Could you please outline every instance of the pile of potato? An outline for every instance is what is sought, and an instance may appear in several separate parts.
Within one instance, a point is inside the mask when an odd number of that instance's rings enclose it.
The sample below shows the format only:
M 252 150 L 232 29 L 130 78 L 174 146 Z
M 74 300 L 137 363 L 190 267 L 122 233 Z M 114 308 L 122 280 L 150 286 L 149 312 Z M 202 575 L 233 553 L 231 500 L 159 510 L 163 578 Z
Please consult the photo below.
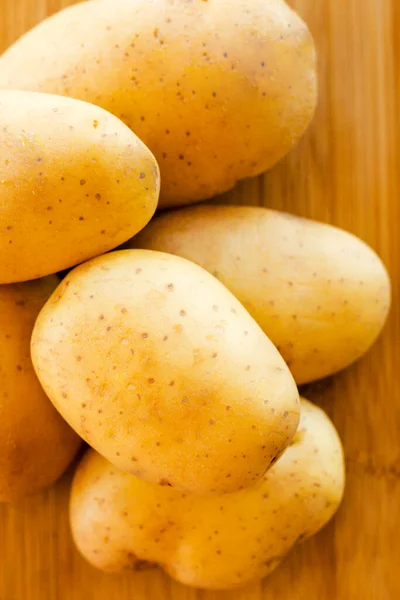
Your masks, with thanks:
M 0 416 L 0 501 L 13 501 L 53 483 L 64 471 L 84 441 L 91 446 L 79 465 L 71 489 L 70 514 L 72 533 L 78 549 L 93 565 L 110 572 L 158 565 L 180 582 L 204 588 L 228 589 L 262 578 L 274 569 L 293 546 L 317 532 L 336 512 L 344 493 L 344 453 L 336 430 L 323 411 L 299 396 L 297 386 L 332 374 L 350 365 L 370 348 L 383 328 L 390 305 L 390 281 L 381 260 L 364 242 L 337 228 L 259 207 L 202 205 L 164 212 L 150 222 L 157 208 L 191 204 L 230 189 L 238 180 L 266 171 L 294 145 L 313 117 L 317 94 L 315 49 L 306 24 L 281 0 L 118 0 L 90 0 L 60 12 L 21 38 L 0 59 L 0 322 Z

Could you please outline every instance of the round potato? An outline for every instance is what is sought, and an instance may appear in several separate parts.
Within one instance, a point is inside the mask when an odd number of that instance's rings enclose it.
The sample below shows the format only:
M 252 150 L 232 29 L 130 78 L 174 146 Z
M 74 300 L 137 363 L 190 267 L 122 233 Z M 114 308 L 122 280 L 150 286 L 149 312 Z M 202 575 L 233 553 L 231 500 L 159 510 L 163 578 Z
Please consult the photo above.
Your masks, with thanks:
M 39 315 L 32 338 L 32 355 L 37 374 L 50 398 L 67 421 L 87 442 L 118 467 L 151 482 L 200 493 L 233 491 L 250 485 L 260 478 L 270 465 L 289 443 L 297 428 L 300 408 L 297 389 L 289 371 L 277 350 L 242 306 L 218 281 L 197 265 L 178 257 L 150 251 L 128 250 L 109 254 L 78 267 L 65 278 Z
M 229 589 L 260 579 L 275 569 L 293 546 L 314 534 L 329 521 L 339 506 L 344 490 L 344 465 L 341 444 L 335 428 L 322 410 L 303 400 L 300 425 L 291 445 L 262 481 L 250 488 L 233 494 L 202 496 L 182 493 L 144 482 L 115 468 L 103 458 L 90 449 L 77 469 L 72 488 L 70 507 L 70 516 L 73 538 L 82 555 L 95 566 L 106 571 L 113 571 L 159 565 L 180 582 L 202 588 Z
M 44 94 L 24 92 L 0 91 L 0 126 L 2 141 L 0 148 L 0 255 L 0 283 L 9 283 L 33 279 L 62 270 L 114 248 L 139 231 L 151 218 L 156 208 L 159 190 L 159 173 L 154 157 L 133 133 L 118 119 L 100 108 L 81 101 Z
M 214 275 L 232 291 L 262 328 L 281 353 L 298 384 L 325 377 L 348 366 L 367 351 L 382 330 L 390 305 L 390 282 L 384 266 L 373 250 L 353 235 L 331 226 L 259 207 L 231 206 L 200 206 L 162 214 L 126 246 L 158 250 L 178 255 L 197 263 Z
M 317 97 L 316 60 L 313 41 L 305 23 L 281 0 L 119 0 L 117 11 L 114 0 L 97 0 L 70 7 L 49 18 L 19 40 L 0 58 L 0 88 L 31 90 L 70 96 L 99 105 L 121 118 L 154 153 L 161 167 L 162 185 L 160 206 L 180 205 L 211 197 L 230 188 L 240 179 L 258 174 L 267 169 L 287 153 L 304 131 L 313 115 Z
M 58 277 L 49 277 L 38 281 L 0 287 L 0 371 L 1 375 L 0 392 L 0 502 L 14 501 L 53 483 L 63 472 L 75 455 L 82 441 L 56 411 L 39 384 L 33 368 L 30 356 L 30 339 L 35 320 L 40 310 L 59 282 Z

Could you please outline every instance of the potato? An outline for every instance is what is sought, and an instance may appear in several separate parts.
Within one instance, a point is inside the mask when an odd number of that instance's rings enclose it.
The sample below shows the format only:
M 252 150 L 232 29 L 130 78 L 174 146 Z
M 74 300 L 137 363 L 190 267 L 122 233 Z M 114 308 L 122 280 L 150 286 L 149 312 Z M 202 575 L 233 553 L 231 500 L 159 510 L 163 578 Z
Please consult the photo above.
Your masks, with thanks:
M 291 375 L 279 353 L 239 302 L 214 278 L 198 266 L 178 257 L 150 251 L 127 250 L 109 254 L 78 267 L 66 277 L 40 313 L 32 336 L 32 353 L 35 369 L 48 395 L 69 424 L 93 447 L 119 468 L 152 482 L 200 493 L 236 491 L 257 481 L 289 443 L 297 428 L 300 408 L 297 389 Z
M 0 283 L 8 283 L 37 278 L 69 267 L 114 248 L 136 233 L 149 221 L 155 210 L 159 191 L 159 175 L 155 159 L 148 150 L 122 122 L 98 107 L 80 101 L 38 93 L 2 91 L 0 95 L 0 129 L 3 135 L 0 150 L 0 255 Z
M 58 414 L 40 386 L 34 371 L 30 356 L 30 339 L 34 323 L 39 311 L 58 284 L 58 277 L 49 277 L 38 281 L 0 287 L 0 371 L 1 375 L 0 392 L 0 502 L 13 501 L 35 492 L 55 481 L 63 472 L 78 450 L 81 440 Z
M 117 11 L 114 0 L 97 0 L 70 7 L 49 18 L 15 43 L 0 59 L 0 88 L 49 92 L 70 96 L 97 104 L 121 118 L 154 153 L 161 167 L 162 185 L 160 206 L 180 205 L 211 197 L 232 187 L 240 179 L 256 175 L 269 168 L 288 152 L 304 131 L 313 115 L 317 97 L 316 60 L 313 41 L 305 23 L 281 0 L 119 0 Z
M 271 470 L 253 487 L 233 494 L 202 496 L 180 493 L 176 490 L 156 486 L 116 469 L 101 456 L 90 450 L 79 465 L 73 482 L 70 505 L 70 519 L 74 540 L 82 555 L 95 566 L 106 571 L 118 571 L 130 568 L 138 569 L 159 564 L 174 578 L 183 583 L 203 588 L 226 589 L 236 587 L 262 578 L 274 570 L 293 546 L 314 534 L 329 521 L 339 506 L 344 490 L 344 465 L 341 444 L 335 429 L 323 411 L 302 399 L 302 414 L 299 428 L 291 445 Z
M 384 266 L 375 253 L 359 239 L 348 233 L 334 227 L 259 207 L 229 206 L 200 206 L 164 214 L 150 224 L 143 232 L 128 243 L 127 247 L 146 248 L 176 254 L 196 262 L 215 276 L 231 290 L 247 309 L 281 353 L 298 384 L 322 378 L 348 366 L 366 352 L 376 339 L 385 323 L 390 303 L 390 282 Z

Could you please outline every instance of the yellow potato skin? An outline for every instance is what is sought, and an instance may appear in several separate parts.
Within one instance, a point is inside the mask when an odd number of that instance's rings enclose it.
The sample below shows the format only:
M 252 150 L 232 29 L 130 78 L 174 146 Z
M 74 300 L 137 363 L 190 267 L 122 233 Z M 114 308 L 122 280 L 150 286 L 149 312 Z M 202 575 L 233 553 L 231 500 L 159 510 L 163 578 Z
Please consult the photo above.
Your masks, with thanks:
M 329 521 L 339 506 L 344 490 L 344 465 L 341 444 L 336 430 L 323 411 L 302 399 L 302 414 L 298 432 L 289 448 L 258 484 L 248 489 L 232 494 L 205 496 L 186 494 L 144 482 L 115 468 L 107 461 L 92 450 L 88 452 L 77 469 L 73 483 L 70 502 L 70 520 L 75 543 L 85 558 L 97 568 L 113 572 L 133 568 L 142 569 L 148 561 L 149 566 L 159 564 L 174 578 L 183 583 L 201 588 L 226 589 L 237 587 L 262 578 L 273 570 L 296 543 L 314 534 Z
M 71 426 L 93 447 L 119 468 L 149 481 L 199 493 L 236 491 L 257 481 L 289 443 L 297 428 L 300 408 L 297 389 L 291 375 L 279 353 L 239 302 L 214 278 L 201 268 L 181 258 L 151 251 L 127 250 L 103 256 L 78 267 L 66 277 L 40 313 L 32 337 L 32 358 L 40 381 L 56 407 Z
M 196 262 L 215 276 L 237 297 L 280 351 L 298 384 L 312 381 L 332 374 L 348 366 L 362 356 L 376 340 L 385 322 L 390 306 L 390 281 L 384 265 L 370 247 L 354 236 L 335 227 L 260 207 L 230 206 L 199 206 L 163 214 L 157 218 L 140 234 L 128 243 L 127 247 L 144 248 L 172 253 Z
M 0 59 L 0 88 L 49 92 L 73 97 L 99 105 L 121 118 L 154 153 L 160 165 L 163 183 L 160 202 L 161 207 L 186 204 L 211 197 L 232 187 L 240 179 L 258 174 L 269 168 L 288 152 L 304 131 L 313 115 L 317 96 L 316 63 L 314 44 L 306 25 L 282 0 L 172 0 L 118 0 L 118 11 L 113 0 L 97 0 L 82 3 L 64 10 L 40 24 L 14 44 Z
M 80 439 L 58 414 L 40 386 L 33 368 L 30 356 L 30 339 L 35 320 L 40 310 L 59 282 L 58 277 L 49 277 L 37 281 L 0 287 L 0 373 L 1 377 L 0 390 L 0 502 L 14 501 L 33 493 L 51 484 L 61 475 L 76 453 L 81 443 Z
M 159 190 L 159 178 L 158 167 L 152 154 L 124 124 L 112 115 L 97 107 L 81 101 L 45 94 L 15 91 L 0 91 L 0 128 L 2 139 L 0 150 L 0 255 L 0 283 L 10 283 L 33 279 L 62 270 L 114 248 L 139 231 L 150 220 L 156 208 Z

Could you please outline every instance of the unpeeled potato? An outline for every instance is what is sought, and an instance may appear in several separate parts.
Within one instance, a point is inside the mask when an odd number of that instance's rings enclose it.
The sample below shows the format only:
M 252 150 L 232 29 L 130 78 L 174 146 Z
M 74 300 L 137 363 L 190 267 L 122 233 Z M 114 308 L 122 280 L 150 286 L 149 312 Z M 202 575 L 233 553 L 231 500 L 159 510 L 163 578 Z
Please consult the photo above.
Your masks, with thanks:
M 255 486 L 237 493 L 204 497 L 180 492 L 144 482 L 115 468 L 106 460 L 92 450 L 87 453 L 77 470 L 73 483 L 70 505 L 70 517 L 73 536 L 80 553 L 95 566 L 106 571 L 117 572 L 126 569 L 159 565 L 180 582 L 202 588 L 229 589 L 260 579 L 275 569 L 293 546 L 314 534 L 329 521 L 337 509 L 343 495 L 344 483 L 344 468 L 342 448 L 337 432 L 322 410 L 303 400 L 300 425 L 291 445 L 271 470 Z
M 93 447 L 118 467 L 154 483 L 200 493 L 236 491 L 257 481 L 289 443 L 297 428 L 300 408 L 297 389 L 288 368 L 273 345 L 238 301 L 220 282 L 195 264 L 175 256 L 151 251 L 126 250 L 105 255 L 77 267 L 62 282 L 40 313 L 32 337 L 32 358 L 38 377 L 53 403 L 70 425 Z
M 304 22 L 281 0 L 117 0 L 95 0 L 68 8 L 49 18 L 21 38 L 0 58 L 0 88 L 49 92 L 73 97 L 99 105 L 122 119 L 154 153 L 160 165 L 163 181 L 160 206 L 185 204 L 213 196 L 230 188 L 240 179 L 258 174 L 267 169 L 287 153 L 306 128 L 314 112 L 317 92 L 315 51 L 311 36 Z
M 54 482 L 63 472 L 78 450 L 81 440 L 56 411 L 37 380 L 30 357 L 30 339 L 35 320 L 42 306 L 56 287 L 59 281 L 57 277 L 49 277 L 33 282 L 4 286 L 0 286 L 0 486 L 0 502 L 13 501 L 40 490 Z
M 215 276 L 234 293 L 280 351 L 298 384 L 304 383 L 330 375 L 354 362 L 368 350 L 382 330 L 390 305 L 390 281 L 384 265 L 372 249 L 355 236 L 332 226 L 258 207 L 232 206 L 200 206 L 162 214 L 126 246 L 144 248 L 172 253 L 196 262 Z
M 0 91 L 0 128 L 1 134 L 0 157 L 0 283 L 9 283 L 33 279 L 62 270 L 114 248 L 139 231 L 151 218 L 156 208 L 159 190 L 159 178 L 158 167 L 152 154 L 124 124 L 112 115 L 97 107 L 81 101 L 51 95 L 16 91 Z

